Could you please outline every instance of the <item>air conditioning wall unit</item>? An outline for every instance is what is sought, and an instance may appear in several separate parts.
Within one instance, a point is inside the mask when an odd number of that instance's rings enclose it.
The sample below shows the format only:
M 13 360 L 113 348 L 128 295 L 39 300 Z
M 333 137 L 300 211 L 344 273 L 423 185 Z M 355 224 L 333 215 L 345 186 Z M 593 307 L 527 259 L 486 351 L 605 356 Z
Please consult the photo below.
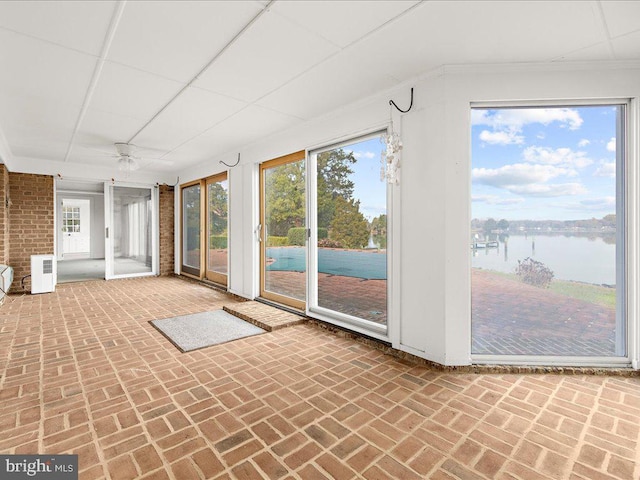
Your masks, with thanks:
M 7 294 L 13 281 L 13 268 L 9 266 L 5 265 L 0 265 L 0 305 L 4 302 L 6 294 Z
M 34 294 L 54 292 L 57 281 L 57 267 L 55 255 L 31 255 L 31 293 Z

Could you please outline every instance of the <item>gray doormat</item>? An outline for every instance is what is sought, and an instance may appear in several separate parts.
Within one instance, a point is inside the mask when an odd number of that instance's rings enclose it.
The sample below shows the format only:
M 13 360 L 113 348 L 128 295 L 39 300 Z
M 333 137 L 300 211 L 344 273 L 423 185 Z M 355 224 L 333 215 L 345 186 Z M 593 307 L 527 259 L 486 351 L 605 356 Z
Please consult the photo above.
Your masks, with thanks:
M 181 351 L 186 352 L 266 332 L 262 329 L 242 320 L 222 310 L 211 311 L 176 317 L 156 320 L 149 322 L 155 327 Z

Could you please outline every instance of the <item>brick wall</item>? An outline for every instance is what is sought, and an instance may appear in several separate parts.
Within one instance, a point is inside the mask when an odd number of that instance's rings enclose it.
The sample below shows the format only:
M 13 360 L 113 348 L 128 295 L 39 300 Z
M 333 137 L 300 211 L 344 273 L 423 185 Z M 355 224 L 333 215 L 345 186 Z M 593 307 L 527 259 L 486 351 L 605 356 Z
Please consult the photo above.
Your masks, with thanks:
M 159 186 L 159 222 L 160 244 L 160 275 L 170 275 L 174 273 L 174 257 L 175 259 L 174 249 L 174 187 L 164 185 Z
M 9 260 L 9 227 L 8 208 L 7 203 L 9 191 L 9 174 L 5 165 L 0 165 L 0 264 L 8 264 Z
M 15 173 L 8 173 L 9 181 L 9 194 L 10 202 L 8 219 L 10 224 L 9 239 L 9 263 L 14 269 L 14 281 L 11 292 L 19 291 L 21 278 L 30 273 L 30 255 L 35 254 L 54 254 L 54 184 L 52 176 Z M 25 290 L 30 291 L 30 283 L 27 279 L 25 283 Z

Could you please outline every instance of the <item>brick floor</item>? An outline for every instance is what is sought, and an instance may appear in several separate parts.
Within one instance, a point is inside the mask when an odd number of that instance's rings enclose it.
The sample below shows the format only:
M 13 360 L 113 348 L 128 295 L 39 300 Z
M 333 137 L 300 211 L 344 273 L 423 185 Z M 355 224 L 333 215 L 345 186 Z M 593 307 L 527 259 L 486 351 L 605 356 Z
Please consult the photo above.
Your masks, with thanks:
M 580 300 L 477 269 L 472 269 L 472 304 L 473 320 L 472 325 L 473 353 L 482 354 L 544 355 L 611 356 L 616 355 L 615 344 L 615 308 Z
M 306 317 L 283 311 L 256 301 L 250 301 L 223 306 L 223 309 L 232 314 L 267 331 L 271 331 L 295 325 L 300 324 L 306 321 Z
M 53 294 L 12 296 L 0 310 L 0 453 L 78 453 L 81 479 L 124 478 L 193 479 L 201 478 L 338 479 L 360 478 L 373 479 L 631 479 L 640 477 L 640 378 L 596 376 L 457 374 L 438 372 L 385 355 L 379 350 L 306 323 L 188 353 L 181 353 L 149 324 L 150 320 L 214 309 L 235 303 L 234 299 L 212 289 L 173 277 L 63 284 Z

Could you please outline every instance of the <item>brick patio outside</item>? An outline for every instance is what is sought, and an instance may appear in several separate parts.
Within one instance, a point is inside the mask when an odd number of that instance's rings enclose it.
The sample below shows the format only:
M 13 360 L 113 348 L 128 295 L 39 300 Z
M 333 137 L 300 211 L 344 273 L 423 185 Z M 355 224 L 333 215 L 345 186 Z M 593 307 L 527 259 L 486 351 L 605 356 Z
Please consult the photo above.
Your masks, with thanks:
M 236 303 L 232 297 L 190 281 L 165 277 L 59 285 L 55 294 L 12 296 L 0 311 L 0 453 L 78 453 L 81 479 L 232 479 L 462 479 L 631 479 L 640 476 L 640 378 L 598 376 L 456 374 L 439 372 L 393 358 L 376 349 L 307 324 L 298 325 L 184 354 L 147 323 L 151 320 L 213 309 Z

